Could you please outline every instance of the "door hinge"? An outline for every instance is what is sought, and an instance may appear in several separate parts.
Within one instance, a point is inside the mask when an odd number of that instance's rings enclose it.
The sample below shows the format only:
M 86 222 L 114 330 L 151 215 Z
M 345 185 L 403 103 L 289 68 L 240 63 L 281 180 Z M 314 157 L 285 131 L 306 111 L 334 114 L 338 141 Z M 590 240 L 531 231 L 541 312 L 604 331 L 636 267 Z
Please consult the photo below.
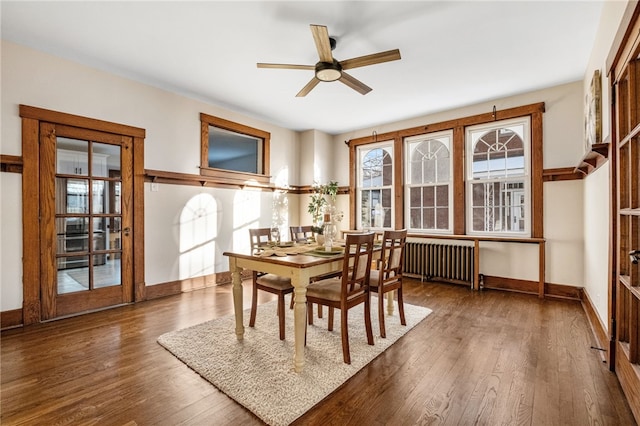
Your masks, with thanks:
M 616 331 L 616 319 L 614 318 L 612 318 L 611 323 L 611 337 L 613 341 L 617 340 Z

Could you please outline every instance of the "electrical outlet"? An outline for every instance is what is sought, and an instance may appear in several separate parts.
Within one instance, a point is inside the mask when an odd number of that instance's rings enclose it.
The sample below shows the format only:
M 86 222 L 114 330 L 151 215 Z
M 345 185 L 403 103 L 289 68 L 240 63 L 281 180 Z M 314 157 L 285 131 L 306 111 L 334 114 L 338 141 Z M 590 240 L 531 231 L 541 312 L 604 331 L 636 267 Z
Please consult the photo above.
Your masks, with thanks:
M 158 192 L 159 188 L 158 183 L 152 182 L 151 185 L 151 192 Z

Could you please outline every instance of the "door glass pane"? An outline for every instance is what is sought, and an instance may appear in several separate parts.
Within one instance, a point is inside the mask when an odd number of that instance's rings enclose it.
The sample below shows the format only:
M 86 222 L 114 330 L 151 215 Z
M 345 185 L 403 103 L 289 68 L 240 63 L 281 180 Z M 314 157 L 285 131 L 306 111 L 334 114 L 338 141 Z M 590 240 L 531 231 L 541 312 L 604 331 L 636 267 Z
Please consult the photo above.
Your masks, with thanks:
M 89 275 L 88 262 L 89 256 L 71 256 L 58 259 L 59 263 L 63 258 L 64 268 L 60 270 L 60 264 L 57 276 L 57 293 L 62 294 L 89 290 Z
M 121 170 L 120 163 L 120 146 L 94 142 L 92 145 L 92 177 L 110 177 L 110 171 L 114 170 L 119 171 Z
M 111 182 L 108 188 L 109 199 L 108 208 L 108 212 L 114 214 L 121 214 L 121 182 Z
M 86 179 L 61 179 L 61 183 L 60 194 L 55 194 L 61 196 L 62 200 L 60 200 L 66 207 L 64 213 L 81 214 L 89 212 L 89 203 L 88 199 L 89 189 L 89 181 Z
M 93 278 L 94 288 L 100 288 L 112 286 L 118 286 L 122 284 L 121 278 L 120 261 L 119 259 L 112 259 L 103 253 L 102 255 L 95 255 L 94 257 Z
M 105 199 L 104 195 L 107 182 L 103 181 L 98 181 L 94 180 L 92 183 L 92 214 L 101 214 L 105 213 Z
M 57 137 L 56 156 L 56 170 L 57 174 L 72 175 L 79 175 L 88 176 L 88 141 L 73 139 L 69 138 Z

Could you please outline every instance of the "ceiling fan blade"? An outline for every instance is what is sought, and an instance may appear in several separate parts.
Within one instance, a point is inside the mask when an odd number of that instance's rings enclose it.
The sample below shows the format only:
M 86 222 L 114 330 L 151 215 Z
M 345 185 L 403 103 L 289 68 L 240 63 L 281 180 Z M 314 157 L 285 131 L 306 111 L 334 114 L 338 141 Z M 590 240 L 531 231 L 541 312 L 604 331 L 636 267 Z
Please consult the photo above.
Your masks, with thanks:
M 310 24 L 311 30 L 318 53 L 321 62 L 325 62 L 332 63 L 333 59 L 329 37 L 328 30 L 326 26 Z
M 359 92 L 360 94 L 364 95 L 370 92 L 373 89 L 371 88 L 355 78 L 348 74 L 342 71 L 342 77 L 338 80 L 346 85 Z
M 302 88 L 302 90 L 295 96 L 298 97 L 303 97 L 307 95 L 307 94 L 321 81 L 314 77 Z
M 401 58 L 399 49 L 391 50 L 377 53 L 340 61 L 340 64 L 344 70 L 386 62 L 402 59 Z
M 315 70 L 315 66 L 313 65 L 307 65 L 287 64 L 283 64 L 263 63 L 257 63 L 257 67 L 260 68 L 283 69 L 288 69 L 311 70 Z

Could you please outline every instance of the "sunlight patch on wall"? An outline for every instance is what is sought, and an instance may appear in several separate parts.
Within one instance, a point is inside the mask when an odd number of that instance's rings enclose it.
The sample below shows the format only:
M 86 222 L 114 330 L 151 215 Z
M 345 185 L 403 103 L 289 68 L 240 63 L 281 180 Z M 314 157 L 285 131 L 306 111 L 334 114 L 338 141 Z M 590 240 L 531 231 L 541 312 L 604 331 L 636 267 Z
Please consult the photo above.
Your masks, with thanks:
M 261 210 L 261 192 L 256 190 L 244 189 L 235 193 L 233 204 L 233 251 L 249 252 L 250 242 L 248 229 L 252 228 L 256 228 L 260 226 L 259 222 Z
M 191 198 L 186 204 L 181 213 L 180 222 L 179 247 L 180 251 L 179 268 L 179 278 L 183 279 L 212 274 L 215 272 L 214 262 L 215 252 L 215 239 L 217 235 L 217 203 L 213 196 L 203 193 Z
M 272 220 L 271 227 L 275 227 L 279 228 L 281 237 L 286 240 L 289 233 L 289 201 L 287 195 L 289 186 L 288 181 L 288 168 L 283 168 L 278 174 L 275 179 L 277 188 L 272 195 Z

